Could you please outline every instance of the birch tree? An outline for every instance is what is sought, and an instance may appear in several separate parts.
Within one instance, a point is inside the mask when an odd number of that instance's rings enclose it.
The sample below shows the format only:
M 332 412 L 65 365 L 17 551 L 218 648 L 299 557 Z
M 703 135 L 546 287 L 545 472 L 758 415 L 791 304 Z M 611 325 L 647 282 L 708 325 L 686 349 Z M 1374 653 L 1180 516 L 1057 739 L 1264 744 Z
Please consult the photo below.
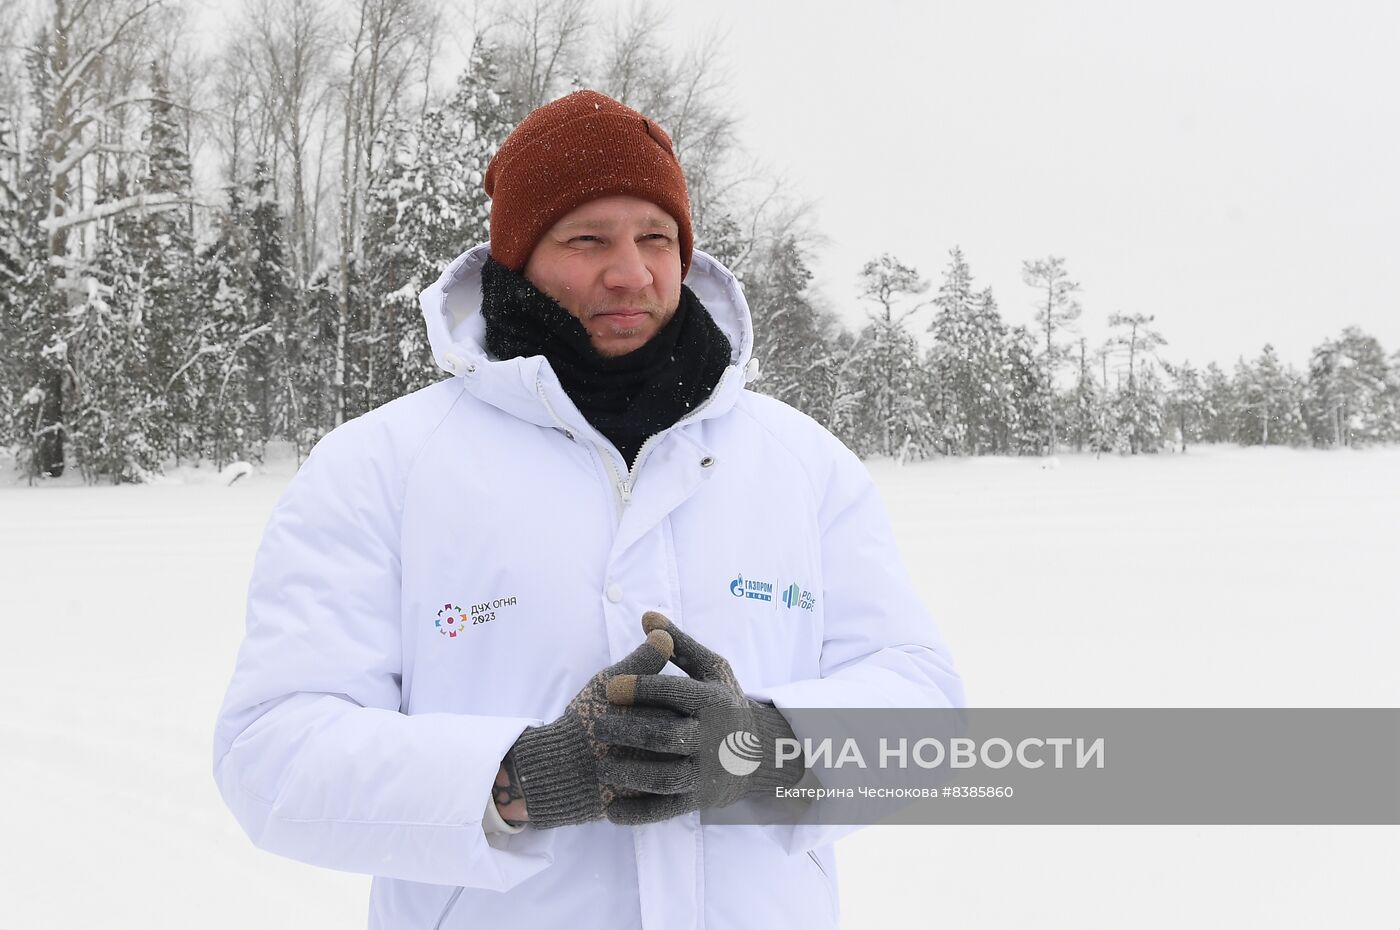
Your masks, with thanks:
M 331 100 L 329 79 L 333 34 L 329 13 L 322 0 L 253 0 L 245 15 L 243 33 L 237 41 L 241 64 L 253 76 L 256 99 L 276 145 L 271 165 L 274 183 L 282 178 L 280 158 L 285 156 L 290 195 L 290 250 L 293 273 L 298 286 L 303 286 L 310 276 L 316 256 L 313 211 L 317 187 L 315 181 L 323 154 L 324 134 L 317 135 L 317 120 L 323 118 Z
M 186 196 L 171 192 L 152 194 L 140 191 L 83 204 L 84 175 L 92 176 L 95 159 L 110 154 L 132 154 L 132 148 L 111 129 L 124 124 L 123 110 L 150 100 L 144 93 L 112 94 L 113 88 L 130 88 L 129 70 L 117 67 L 160 0 L 120 0 L 107 4 L 86 0 L 51 0 L 43 11 L 42 24 L 26 51 L 34 127 L 21 195 L 43 240 L 24 286 L 20 313 L 28 322 L 20 340 L 23 357 L 21 416 L 33 425 L 18 436 L 28 474 L 58 476 L 64 471 L 65 412 L 72 383 L 66 344 L 61 335 L 68 308 L 88 299 L 83 282 L 84 256 L 74 234 L 86 225 L 111 220 L 132 211 L 177 208 Z
M 487 40 L 499 49 L 499 61 L 509 121 L 515 125 L 531 111 L 560 95 L 585 68 L 585 52 L 592 24 L 586 0 L 519 0 L 501 4 Z
M 737 114 L 726 91 L 728 78 L 718 32 L 701 33 L 680 49 L 669 48 L 661 34 L 669 19 L 659 6 L 638 4 L 614 19 L 597 44 L 602 56 L 595 68 L 599 90 L 655 120 L 667 131 L 686 176 L 694 225 L 703 226 L 738 185 L 751 177 L 744 167 L 735 166 Z
M 353 300 L 352 265 L 363 241 L 362 210 L 365 188 L 374 169 L 374 154 L 383 144 L 382 136 L 388 114 L 399 102 L 430 48 L 436 17 L 420 0 L 358 0 L 347 50 L 350 57 L 343 80 L 337 89 L 343 111 L 340 151 L 335 347 L 332 381 L 334 424 L 341 424 L 346 416 L 346 390 L 347 352 Z

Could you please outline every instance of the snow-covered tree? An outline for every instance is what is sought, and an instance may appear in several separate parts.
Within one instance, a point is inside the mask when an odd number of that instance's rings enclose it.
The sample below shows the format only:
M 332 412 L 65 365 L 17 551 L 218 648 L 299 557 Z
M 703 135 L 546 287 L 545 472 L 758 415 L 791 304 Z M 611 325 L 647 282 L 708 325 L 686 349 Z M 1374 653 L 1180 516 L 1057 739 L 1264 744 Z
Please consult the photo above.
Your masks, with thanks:
M 279 434 L 295 440 L 303 421 L 304 399 L 297 386 L 303 379 L 294 376 L 297 364 L 305 356 L 302 347 L 307 340 L 292 284 L 285 221 L 274 195 L 270 167 L 260 159 L 254 164 L 251 186 L 251 209 L 248 216 L 249 270 L 252 305 L 251 328 L 265 327 L 272 333 L 272 340 L 259 339 L 247 345 L 247 392 L 252 406 L 253 428 L 260 447 Z
M 974 293 L 971 272 L 959 248 L 950 252 L 950 262 L 933 305 L 938 309 L 928 329 L 935 338 L 927 360 L 930 378 L 929 399 L 939 445 L 948 453 L 972 455 L 1000 451 L 1010 404 L 1010 390 L 1007 380 L 1006 344 L 1007 330 L 990 287 Z
M 1278 445 L 1295 444 L 1305 440 L 1306 429 L 1302 414 L 1303 382 L 1295 372 L 1283 365 L 1272 344 L 1266 344 L 1260 355 L 1252 364 L 1240 359 L 1236 368 L 1235 385 L 1237 401 L 1235 437 L 1238 442 L 1249 445 Z
M 1090 450 L 1099 453 L 1110 450 L 1111 445 L 1106 439 L 1107 434 L 1104 393 L 1093 375 L 1093 366 L 1087 346 L 1087 338 L 1081 337 L 1078 341 L 1075 382 L 1068 395 L 1062 402 L 1065 412 L 1065 423 L 1068 437 L 1078 451 Z
M 897 456 L 900 460 L 929 453 L 933 447 L 933 426 L 926 402 L 926 376 L 917 342 L 904 322 L 917 307 L 896 311 L 896 306 L 908 298 L 925 292 L 928 286 L 915 269 L 887 254 L 866 263 L 860 274 L 863 296 L 878 305 L 866 326 L 860 331 L 842 365 L 846 383 L 838 387 L 838 393 L 856 396 L 852 407 L 855 451 L 863 455 Z
M 26 264 L 22 206 L 19 190 L 21 175 L 21 162 L 9 109 L 0 100 L 0 449 L 14 444 L 17 424 L 14 417 L 20 406 L 22 358 L 19 350 L 23 342 L 23 326 L 19 317 L 21 302 L 18 298 Z
M 1058 418 L 1054 396 L 1056 375 L 1067 356 L 1069 344 L 1061 340 L 1081 314 L 1082 308 L 1074 296 L 1081 288 L 1077 282 L 1069 280 L 1064 258 L 1052 255 L 1042 260 L 1023 261 L 1022 279 L 1025 284 L 1039 292 L 1035 319 L 1043 339 L 1042 365 L 1044 370 L 1042 381 L 1047 394 L 1043 404 L 1049 415 L 1049 424 L 1046 453 L 1053 453 L 1058 443 Z
M 91 304 L 81 238 L 74 231 L 136 211 L 148 211 L 178 203 L 180 194 L 137 191 L 119 198 L 83 203 L 84 177 L 104 178 L 108 158 L 133 154 L 132 141 L 122 136 L 127 109 L 148 99 L 132 91 L 130 53 L 158 0 L 116 0 L 101 4 L 63 0 L 49 0 L 41 26 L 25 51 L 32 125 L 21 194 L 29 227 L 43 232 L 40 261 L 27 261 L 20 317 L 26 321 L 19 350 L 22 354 L 20 419 L 29 425 L 16 430 L 20 457 L 30 475 L 60 475 L 65 467 L 66 414 L 74 407 L 72 368 L 63 334 L 69 330 L 70 310 Z
M 1164 386 L 1155 366 L 1145 358 L 1137 360 L 1136 371 L 1130 373 L 1129 378 L 1112 393 L 1109 399 L 1109 417 L 1112 448 L 1123 454 L 1155 453 L 1161 449 L 1165 440 Z
M 595 68 L 597 89 L 647 115 L 668 132 L 676 155 L 685 170 L 692 220 L 697 226 L 707 224 L 712 213 L 723 210 L 735 162 L 737 113 L 724 83 L 721 37 L 715 32 L 704 33 L 681 49 L 669 48 L 663 39 L 668 17 L 662 4 L 635 4 L 593 41 L 602 59 Z
M 1045 381 L 1046 375 L 1038 349 L 1038 337 L 1025 326 L 1018 325 L 1011 328 L 1004 343 L 1003 368 L 1010 398 L 1009 416 L 1004 425 L 1005 435 L 1000 447 L 1010 454 L 1023 455 L 1039 454 L 1047 447 L 1050 428 L 1049 388 Z
M 1215 361 L 1207 364 L 1202 377 L 1203 407 L 1202 441 L 1210 443 L 1226 443 L 1235 441 L 1236 409 L 1238 405 L 1234 386 L 1230 378 Z
M 161 418 L 157 422 L 158 434 L 148 437 L 152 447 L 180 459 L 195 443 L 193 431 L 201 384 L 198 366 L 208 347 L 204 340 L 208 322 L 192 302 L 194 237 L 186 211 L 177 207 L 192 196 L 192 171 L 182 122 L 177 117 L 165 76 L 152 66 L 150 70 L 149 119 L 141 138 L 146 168 L 135 190 L 146 197 L 175 197 L 175 208 L 134 210 L 122 219 L 121 248 L 126 260 L 139 267 L 139 287 L 130 291 L 116 288 L 113 299 L 139 301 L 142 306 L 136 312 L 145 323 L 147 357 L 143 369 L 151 394 L 160 399 Z
M 242 189 L 237 184 L 228 186 L 228 209 L 215 217 L 215 239 L 199 254 L 196 301 L 211 324 L 206 338 L 216 348 L 202 370 L 204 376 L 196 434 L 203 454 L 220 468 L 234 460 L 258 455 L 264 438 L 252 395 L 254 380 L 250 363 L 255 353 L 267 360 L 273 340 L 271 322 L 259 322 L 259 303 L 254 292 L 251 220 L 246 208 Z
M 937 444 L 944 454 L 965 454 L 974 443 L 970 435 L 976 429 L 971 422 L 983 379 L 977 357 L 980 351 L 973 321 L 973 277 L 960 247 L 954 247 L 937 294 L 931 301 L 936 310 L 927 330 L 933 334 L 934 342 L 926 357 L 928 373 L 928 398 Z
M 480 40 L 474 45 L 468 69 L 460 75 L 454 95 L 440 108 L 431 109 L 420 122 L 398 125 L 383 172 L 372 182 L 367 203 L 367 227 L 364 247 L 368 318 L 363 323 L 367 351 L 361 375 L 367 405 L 374 406 L 435 381 L 441 374 L 434 366 L 421 321 L 417 295 L 440 274 L 443 266 L 468 246 L 488 237 L 489 201 L 481 185 L 488 163 L 512 126 L 499 81 L 494 49 Z
M 105 478 L 114 483 L 142 481 L 160 471 L 167 452 L 166 401 L 160 383 L 170 372 L 168 358 L 162 368 L 153 365 L 152 334 L 161 331 L 151 318 L 160 312 L 150 296 L 161 274 L 160 267 L 150 268 L 151 251 L 145 222 L 130 213 L 114 222 L 94 262 L 96 273 L 87 278 L 88 297 L 65 314 L 67 325 L 61 334 L 72 395 L 67 431 L 73 456 L 89 482 Z M 129 196 L 139 185 L 119 174 L 104 193 L 110 201 Z
M 1165 412 L 1167 422 L 1174 427 L 1183 452 L 1192 444 L 1202 441 L 1206 416 L 1205 388 L 1198 370 L 1188 360 L 1178 365 L 1162 363 L 1170 384 Z
M 418 68 L 429 53 L 435 24 L 429 5 L 421 0 L 365 0 L 357 5 L 358 15 L 347 28 L 349 63 L 337 89 L 341 106 L 340 177 L 337 232 L 338 260 L 336 266 L 333 369 L 331 378 L 333 421 L 337 425 L 345 420 L 349 346 L 355 302 L 362 294 L 353 275 L 363 237 L 363 203 L 367 179 L 374 176 L 376 149 L 382 144 L 386 120 L 405 93 L 410 71 Z
M 1387 384 L 1383 394 L 1383 439 L 1389 442 L 1400 442 L 1400 350 L 1396 350 L 1390 356 L 1387 368 Z
M 1384 352 L 1376 339 L 1353 326 L 1345 328 L 1339 338 L 1326 341 L 1314 350 L 1310 358 L 1305 405 L 1312 441 L 1318 445 L 1347 446 L 1382 441 L 1392 432 L 1393 421 L 1389 415 L 1388 390 L 1388 368 Z
M 1154 373 L 1150 383 L 1143 383 L 1142 374 L 1150 369 L 1144 358 L 1166 343 L 1166 339 L 1148 325 L 1155 320 L 1154 315 L 1113 313 L 1107 322 L 1117 331 L 1113 341 L 1128 355 L 1128 380 L 1117 393 L 1113 403 L 1119 432 L 1126 437 L 1130 454 L 1136 454 L 1140 451 L 1155 451 L 1160 447 L 1162 414 L 1160 392 L 1156 389 L 1159 382 Z
M 820 313 L 811 302 L 809 288 L 812 276 L 797 240 L 789 235 L 771 245 L 753 274 L 745 282 L 745 293 L 753 319 L 755 343 L 752 355 L 759 360 L 761 376 L 754 386 L 757 390 L 775 397 L 814 417 L 829 409 L 835 389 L 837 362 L 831 342 L 832 319 Z

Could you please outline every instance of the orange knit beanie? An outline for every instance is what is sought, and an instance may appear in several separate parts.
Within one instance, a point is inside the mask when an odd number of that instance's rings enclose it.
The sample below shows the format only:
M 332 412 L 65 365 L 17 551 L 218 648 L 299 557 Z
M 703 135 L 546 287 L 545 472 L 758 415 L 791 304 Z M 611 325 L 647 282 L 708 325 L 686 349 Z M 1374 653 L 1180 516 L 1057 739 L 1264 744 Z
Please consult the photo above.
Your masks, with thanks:
M 545 105 L 527 115 L 504 142 L 488 166 L 484 181 L 485 192 L 492 200 L 490 223 L 490 255 L 511 270 L 522 271 L 541 236 L 568 212 L 592 200 L 612 195 L 629 195 L 647 200 L 663 208 L 678 224 L 683 278 L 689 268 L 693 247 L 687 187 L 669 137 L 659 125 L 625 105 L 595 91 L 581 90 Z

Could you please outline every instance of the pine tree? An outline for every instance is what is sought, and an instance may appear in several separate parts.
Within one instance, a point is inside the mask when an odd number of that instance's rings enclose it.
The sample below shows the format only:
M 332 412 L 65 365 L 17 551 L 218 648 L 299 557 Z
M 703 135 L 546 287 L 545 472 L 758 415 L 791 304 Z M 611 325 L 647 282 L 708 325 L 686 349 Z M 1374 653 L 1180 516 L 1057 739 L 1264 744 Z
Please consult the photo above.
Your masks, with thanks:
M 252 266 L 251 221 L 246 209 L 240 184 L 228 185 L 229 208 L 215 217 L 215 239 L 199 254 L 196 299 L 213 325 L 207 337 L 216 348 L 204 370 L 204 383 L 199 395 L 203 400 L 195 431 L 201 452 L 220 468 L 232 461 L 255 455 L 260 441 L 257 412 L 251 396 L 252 378 L 250 362 L 255 350 L 267 357 L 267 347 L 273 343 L 271 323 L 258 323 L 259 305 L 255 298 Z
M 1113 427 L 1113 448 L 1124 454 L 1154 453 L 1160 450 L 1165 440 L 1164 387 L 1155 367 L 1145 359 L 1138 359 L 1135 372 L 1130 373 L 1128 380 L 1115 391 L 1110 400 L 1110 417 Z
M 251 328 L 265 327 L 272 335 L 272 340 L 260 339 L 247 345 L 247 391 L 251 402 L 254 437 L 261 450 L 278 434 L 294 440 L 300 450 L 300 430 L 303 420 L 304 399 L 297 386 L 301 379 L 293 377 L 296 366 L 302 358 L 305 339 L 290 282 L 291 275 L 284 218 L 273 193 L 270 167 L 261 159 L 254 164 L 251 186 L 252 208 L 249 214 L 249 271 L 252 305 Z
M 880 306 L 858 335 L 846 361 L 845 373 L 854 380 L 852 392 L 860 397 L 854 406 L 856 451 L 861 455 L 876 454 L 904 459 L 929 453 L 933 446 L 933 427 L 925 395 L 925 370 L 921 362 L 918 344 L 903 322 L 917 307 L 896 314 L 895 306 L 901 299 L 922 293 L 929 287 L 916 270 L 887 254 L 867 263 L 860 273 L 864 296 Z
M 753 250 L 753 244 L 740 228 L 732 213 L 723 208 L 711 209 L 703 221 L 695 224 L 694 233 L 694 245 L 717 260 L 732 272 L 748 292 L 745 263 Z
M 1181 451 L 1185 452 L 1190 444 L 1201 442 L 1204 430 L 1206 406 L 1205 391 L 1200 374 L 1188 360 L 1179 365 L 1162 363 L 1171 384 L 1168 394 L 1165 415 L 1168 422 L 1174 426 L 1180 445 Z
M 1009 357 L 1010 332 L 999 311 L 992 289 L 988 285 L 976 295 L 972 309 L 971 328 L 973 369 L 971 378 L 972 422 L 969 432 L 972 441 L 971 454 L 1010 452 L 1004 440 L 1014 407 L 1013 387 L 1008 377 L 1012 367 Z
M 1148 325 L 1156 319 L 1153 315 L 1113 313 L 1109 318 L 1109 325 L 1121 331 L 1115 338 L 1118 345 L 1127 350 L 1129 374 L 1127 383 L 1115 398 L 1114 405 L 1120 433 L 1126 437 L 1130 454 L 1136 454 L 1140 451 L 1155 451 L 1160 443 L 1161 404 L 1154 371 L 1151 383 L 1142 383 L 1142 373 L 1149 370 L 1145 365 L 1139 366 L 1139 359 L 1166 343 L 1165 339 Z
M 1389 442 L 1400 442 L 1400 350 L 1396 350 L 1390 357 L 1387 368 L 1386 387 L 1383 393 L 1382 416 L 1383 425 L 1382 432 L 1383 440 Z
M 88 298 L 67 314 L 68 328 L 62 333 L 73 386 L 68 432 L 72 453 L 88 482 L 105 477 L 114 483 L 143 481 L 160 472 L 166 452 L 160 441 L 165 435 L 166 400 L 158 386 L 165 371 L 153 369 L 152 335 L 160 330 L 151 323 L 156 310 L 151 296 L 160 275 L 160 265 L 152 268 L 146 221 L 131 213 L 116 220 L 104 240 L 95 261 L 96 275 L 87 279 Z M 130 196 L 138 186 L 120 172 L 104 192 L 106 200 Z
M 167 206 L 137 210 L 131 216 L 124 245 L 132 261 L 141 266 L 142 292 L 129 297 L 142 303 L 148 358 L 143 370 L 150 382 L 146 389 L 161 400 L 162 415 L 148 439 L 154 448 L 178 460 L 196 444 L 193 434 L 202 373 L 198 366 L 210 349 L 204 339 L 209 321 L 196 309 L 192 299 L 194 246 L 188 215 L 178 201 Z M 152 63 L 150 70 L 151 113 L 142 139 L 147 168 L 137 191 L 146 195 L 172 195 L 186 202 L 191 195 L 192 177 L 182 125 L 176 117 L 166 79 Z
M 1106 451 L 1099 439 L 1102 412 L 1100 408 L 1102 400 L 1097 384 L 1094 379 L 1087 349 L 1087 339 L 1082 337 L 1078 340 L 1079 348 L 1075 383 L 1064 405 L 1067 411 L 1066 424 L 1069 437 L 1074 444 L 1076 451 L 1082 452 L 1087 448 L 1095 452 Z
M 1011 327 L 1003 344 L 1003 366 L 1010 399 L 1009 416 L 1004 425 L 1005 433 L 1001 446 L 1009 454 L 1024 455 L 1040 454 L 1048 446 L 1050 429 L 1049 391 L 1044 366 L 1037 350 L 1037 336 L 1023 325 Z
M 1041 357 L 1043 369 L 1042 385 L 1047 394 L 1042 403 L 1049 415 L 1049 427 L 1045 454 L 1053 454 L 1058 444 L 1058 414 L 1056 410 L 1055 382 L 1057 373 L 1067 355 L 1066 346 L 1057 337 L 1063 335 L 1081 315 L 1082 307 L 1072 296 L 1080 290 L 1080 284 L 1069 280 L 1064 258 L 1051 255 L 1043 260 L 1023 262 L 1022 277 L 1024 284 L 1044 293 L 1037 299 L 1036 322 L 1045 339 Z
M 1384 440 L 1389 433 L 1386 400 L 1388 369 L 1384 353 L 1378 341 L 1356 327 L 1347 327 L 1338 339 L 1326 341 L 1314 350 L 1310 359 L 1305 404 L 1310 434 L 1315 445 L 1348 446 Z
M 976 445 L 975 432 L 980 425 L 971 422 L 978 417 L 974 410 L 979 407 L 982 381 L 978 353 L 982 350 L 974 330 L 974 301 L 971 271 L 959 247 L 950 250 L 950 261 L 937 295 L 932 302 L 937 311 L 929 325 L 934 341 L 927 358 L 930 410 L 938 443 L 944 454 L 966 454 Z
M 745 294 L 749 304 L 754 328 L 753 357 L 758 359 L 761 376 L 754 387 L 814 417 L 830 407 L 836 379 L 836 360 L 832 352 L 829 333 L 834 324 L 830 318 L 822 316 L 810 302 L 808 290 L 812 276 L 796 240 L 790 236 L 781 238 L 769 248 L 757 274 L 745 282 Z
M 1306 433 L 1302 412 L 1302 381 L 1296 374 L 1284 367 L 1271 344 L 1266 344 L 1253 364 L 1245 363 L 1243 359 L 1238 362 L 1235 377 L 1238 402 L 1235 433 L 1238 441 L 1248 445 L 1280 445 L 1300 442 Z
M 19 315 L 21 303 L 18 297 L 24 275 L 25 255 L 22 226 L 22 207 L 19 192 L 21 163 L 9 112 L 0 106 L 0 450 L 15 444 L 18 425 L 15 415 L 20 407 L 21 385 L 21 357 L 18 350 L 23 343 L 23 330 Z
M 1235 441 L 1235 429 L 1237 401 L 1234 386 L 1229 378 L 1216 362 L 1212 361 L 1206 366 L 1202 380 L 1203 403 L 1202 414 L 1202 441 L 1210 443 L 1226 443 Z
M 938 440 L 946 454 L 975 454 L 1002 451 L 1006 423 L 1009 417 L 1009 387 L 1006 382 L 1005 342 L 1008 334 L 990 286 L 974 294 L 970 270 L 959 248 L 955 248 L 938 295 L 932 303 L 939 309 L 929 327 L 935 342 L 928 354 L 927 366 L 930 374 L 930 405 Z

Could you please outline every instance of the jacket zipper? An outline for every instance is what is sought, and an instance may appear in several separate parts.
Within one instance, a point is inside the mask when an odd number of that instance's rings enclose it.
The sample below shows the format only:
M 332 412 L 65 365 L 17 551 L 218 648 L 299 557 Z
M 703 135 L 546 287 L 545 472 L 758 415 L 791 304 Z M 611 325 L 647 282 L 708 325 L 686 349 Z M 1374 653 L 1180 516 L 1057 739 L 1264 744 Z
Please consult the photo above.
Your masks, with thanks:
M 713 401 L 723 381 L 723 375 L 721 381 L 704 401 L 671 425 L 649 436 L 639 448 L 633 464 L 624 478 L 616 463 L 617 455 L 613 455 L 598 442 L 589 441 L 601 458 L 607 463 L 621 507 L 625 508 L 630 501 L 636 474 L 651 446 L 667 432 L 695 417 Z M 543 387 L 542 379 L 537 376 L 536 385 L 538 395 L 556 426 L 572 437 L 574 433 L 559 417 L 548 400 Z
M 437 920 L 434 924 L 432 930 L 440 930 L 444 922 L 462 893 L 464 888 L 460 886 L 454 889 Z

